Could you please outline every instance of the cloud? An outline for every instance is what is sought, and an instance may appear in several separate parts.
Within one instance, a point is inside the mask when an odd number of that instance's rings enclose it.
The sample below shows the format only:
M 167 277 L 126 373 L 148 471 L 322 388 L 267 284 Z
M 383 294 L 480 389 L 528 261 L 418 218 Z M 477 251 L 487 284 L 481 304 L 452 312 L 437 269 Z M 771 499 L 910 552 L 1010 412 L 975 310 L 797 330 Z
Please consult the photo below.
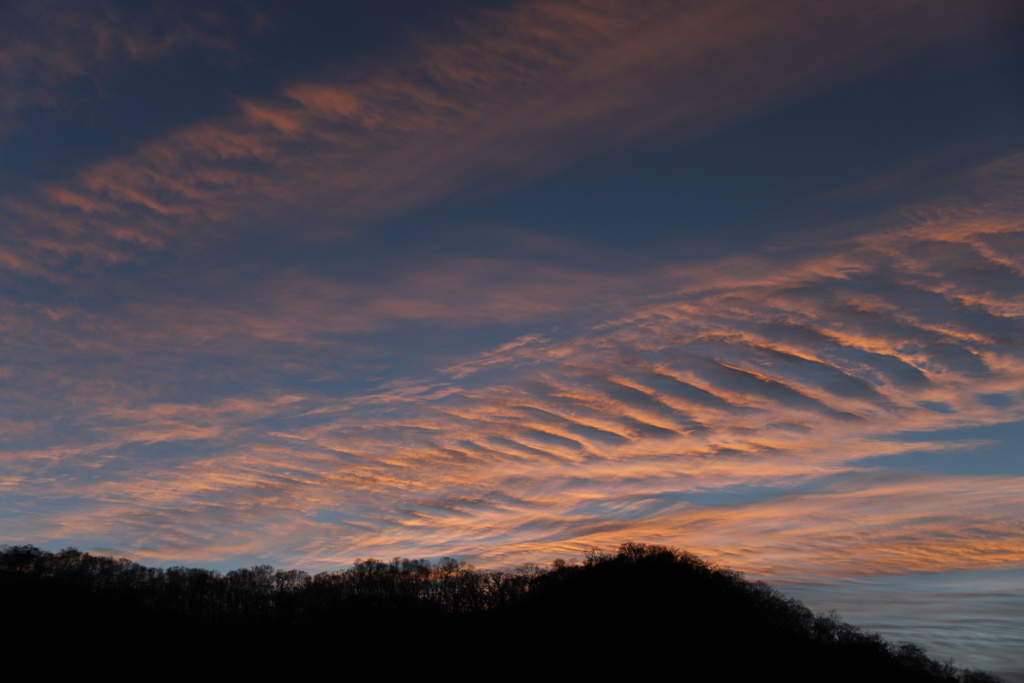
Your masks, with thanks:
M 1018 511 L 1024 490 L 1020 477 L 942 476 L 867 470 L 862 459 L 918 451 L 970 452 L 976 441 L 906 440 L 904 434 L 1024 421 L 1024 251 L 1011 248 L 1024 236 L 1019 197 L 990 183 L 981 209 L 974 198 L 902 212 L 879 229 L 834 243 L 796 244 L 695 266 L 611 277 L 552 271 L 544 286 L 531 290 L 532 271 L 516 279 L 491 262 L 450 277 L 446 258 L 374 293 L 291 272 L 247 294 L 264 309 L 216 301 L 123 309 L 5 304 L 4 334 L 23 345 L 3 371 L 12 396 L 0 423 L 9 446 L 2 463 L 12 539 L 83 539 L 146 559 L 276 558 L 290 564 L 323 567 L 370 555 L 458 553 L 491 564 L 543 558 L 636 537 L 682 545 L 744 570 L 815 571 L 824 575 L 1011 566 L 1024 561 Z M 364 389 L 340 381 L 341 356 L 391 330 L 465 329 L 530 320 L 535 329 L 487 351 L 397 380 L 393 374 Z M 622 303 L 596 323 L 589 297 L 614 291 Z M 1013 187 L 1013 158 L 992 167 Z M 560 326 L 543 323 L 548 310 L 559 310 Z
M 240 100 L 235 114 L 187 125 L 143 144 L 134 152 L 82 169 L 73 180 L 43 187 L 35 197 L 8 197 L 2 205 L 9 228 L 2 262 L 19 272 L 62 277 L 70 265 L 88 269 L 142 259 L 157 250 L 192 250 L 220 236 L 263 230 L 334 232 L 416 208 L 457 193 L 523 182 L 609 150 L 666 135 L 687 141 L 832 84 L 885 65 L 966 29 L 973 14 L 955 3 L 888 2 L 811 4 L 794 1 L 768 5 L 750 0 L 704 3 L 653 2 L 640 7 L 595 0 L 587 2 L 525 2 L 478 13 L 441 37 L 421 36 L 412 50 L 390 63 L 354 69 L 334 78 L 289 83 L 272 98 Z M 206 35 L 174 24 L 163 42 L 154 44 L 114 22 L 64 20 L 50 17 L 47 31 L 81 26 L 88 37 L 69 41 L 78 53 L 48 57 L 37 68 L 50 79 L 87 70 L 86 64 L 110 59 L 108 42 L 137 59 L 164 53 L 174 45 Z M 14 46 L 6 63 L 15 71 L 36 58 Z
M 0 135 L 8 134 L 16 127 L 25 110 L 59 108 L 75 102 L 74 85 L 76 81 L 91 80 L 96 89 L 102 91 L 101 78 L 111 69 L 129 64 L 169 58 L 186 50 L 196 48 L 223 55 L 231 53 L 234 47 L 219 14 L 214 11 L 190 13 L 168 4 L 145 8 L 125 3 L 62 3 L 49 0 L 16 1 L 5 4 L 0 13 Z M 64 196 L 70 202 L 84 202 L 83 210 L 89 206 L 88 200 Z

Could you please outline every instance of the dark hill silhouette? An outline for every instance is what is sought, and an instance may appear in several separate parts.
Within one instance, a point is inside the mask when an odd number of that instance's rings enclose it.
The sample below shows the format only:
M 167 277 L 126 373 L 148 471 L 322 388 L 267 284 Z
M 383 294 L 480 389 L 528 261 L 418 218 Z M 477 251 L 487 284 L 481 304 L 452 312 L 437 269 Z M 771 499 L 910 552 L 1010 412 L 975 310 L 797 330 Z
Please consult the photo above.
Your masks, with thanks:
M 223 574 L 205 569 L 152 569 L 126 560 L 94 556 L 69 549 L 52 554 L 30 546 L 0 547 L 0 575 L 6 668 L 73 671 L 81 669 L 169 674 L 387 676 L 436 672 L 463 677 L 554 676 L 670 676 L 687 680 L 744 681 L 885 681 L 981 683 L 999 680 L 980 671 L 966 671 L 930 660 L 920 648 L 910 644 L 894 645 L 830 616 L 818 615 L 766 585 L 671 548 L 629 543 L 612 554 L 590 553 L 581 565 L 556 561 L 549 570 L 528 566 L 515 571 L 480 571 L 448 557 L 436 563 L 421 560 L 357 561 L 351 569 L 314 575 L 262 565 Z

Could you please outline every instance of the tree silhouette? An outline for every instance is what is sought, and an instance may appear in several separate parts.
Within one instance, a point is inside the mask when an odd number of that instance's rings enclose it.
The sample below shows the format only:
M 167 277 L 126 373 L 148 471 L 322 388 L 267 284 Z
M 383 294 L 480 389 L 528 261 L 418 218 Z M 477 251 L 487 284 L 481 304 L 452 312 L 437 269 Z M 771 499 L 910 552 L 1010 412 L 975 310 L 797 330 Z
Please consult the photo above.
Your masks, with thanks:
M 27 665 L 72 671 L 88 665 L 153 666 L 182 673 L 202 667 L 228 674 L 290 674 L 340 656 L 384 663 L 389 671 L 421 672 L 425 666 L 451 666 L 521 675 L 610 676 L 652 675 L 668 670 L 699 679 L 747 681 L 779 676 L 788 681 L 882 681 L 992 683 L 995 677 L 931 660 L 921 647 L 908 643 L 893 644 L 843 622 L 836 614 L 819 615 L 763 584 L 670 547 L 626 542 L 615 553 L 591 550 L 580 564 L 557 560 L 547 570 L 528 565 L 515 570 L 482 571 L 451 557 L 434 562 L 402 558 L 357 560 L 350 569 L 314 575 L 262 565 L 227 572 L 181 567 L 154 570 L 123 559 L 93 556 L 70 548 L 52 554 L 30 546 L 0 546 L 0 589 L 4 605 L 3 640 L 11 657 Z

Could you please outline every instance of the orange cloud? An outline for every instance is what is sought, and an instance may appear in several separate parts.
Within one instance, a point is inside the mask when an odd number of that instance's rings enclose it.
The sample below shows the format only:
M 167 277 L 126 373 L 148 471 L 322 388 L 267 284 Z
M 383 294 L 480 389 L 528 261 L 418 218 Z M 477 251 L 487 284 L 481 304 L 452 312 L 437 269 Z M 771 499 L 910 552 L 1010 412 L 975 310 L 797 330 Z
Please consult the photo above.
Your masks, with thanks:
M 468 261 L 457 275 L 444 258 L 374 291 L 291 272 L 236 299 L 95 311 L 4 303 L 1 332 L 14 362 L 2 368 L 18 413 L 3 413 L 0 434 L 8 445 L 0 470 L 15 521 L 10 537 L 27 541 L 96 538 L 138 558 L 204 561 L 234 553 L 321 568 L 368 555 L 460 553 L 490 565 L 538 559 L 637 538 L 682 545 L 751 572 L 810 570 L 824 575 L 1016 565 L 1023 561 L 1019 514 L 1024 482 L 1020 477 L 909 475 L 865 470 L 862 459 L 924 451 L 971 452 L 979 441 L 907 440 L 900 434 L 1024 421 L 1021 298 L 1024 269 L 1020 197 L 989 195 L 983 212 L 970 202 L 902 214 L 902 224 L 829 244 L 750 254 L 687 270 L 601 277 L 550 269 L 538 290 L 523 282 L 539 276 L 509 263 Z M 337 396 L 311 380 L 340 377 L 339 355 L 356 353 L 358 336 L 391 328 L 534 320 L 558 309 L 563 329 L 524 335 L 473 357 L 355 395 Z M 623 303 L 610 318 L 569 327 L 569 313 L 613 292 Z M 1019 158 L 998 167 L 1006 175 Z
M 285 220 L 290 226 L 360 223 L 405 211 L 473 187 L 484 177 L 491 187 L 539 176 L 604 151 L 669 133 L 687 140 L 799 97 L 816 88 L 880 67 L 965 29 L 964 8 L 953 3 L 890 2 L 809 4 L 795 0 L 767 5 L 751 0 L 707 4 L 656 2 L 627 8 L 616 2 L 526 2 L 481 13 L 446 39 L 423 37 L 406 59 L 348 74 L 333 81 L 295 82 L 267 101 L 241 101 L 236 115 L 187 126 L 142 145 L 136 152 L 83 169 L 74 181 L 43 189 L 35 203 L 7 201 L 12 251 L 45 273 L 51 261 L 66 264 L 69 251 L 100 265 L 141 257 L 147 250 L 191 247 L 212 235 L 259 228 Z M 130 49 L 141 56 L 170 48 L 144 45 Z M 106 53 L 97 46 L 91 60 Z

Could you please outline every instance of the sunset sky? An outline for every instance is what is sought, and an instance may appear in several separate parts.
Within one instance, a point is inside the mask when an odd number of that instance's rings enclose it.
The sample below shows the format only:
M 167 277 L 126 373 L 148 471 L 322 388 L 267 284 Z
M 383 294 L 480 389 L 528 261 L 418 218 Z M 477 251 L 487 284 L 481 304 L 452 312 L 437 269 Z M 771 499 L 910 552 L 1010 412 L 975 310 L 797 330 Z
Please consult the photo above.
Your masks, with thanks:
M 263 563 L 322 572 L 368 557 L 457 557 L 484 568 L 546 562 L 629 541 L 669 544 L 765 580 L 817 610 L 837 609 L 848 621 L 926 646 L 930 655 L 1024 680 L 1024 115 L 1024 7 L 1012 0 L 651 1 L 97 2 L 13 0 L 0 6 L 0 541 L 124 556 L 149 565 L 196 565 L 224 569 Z

